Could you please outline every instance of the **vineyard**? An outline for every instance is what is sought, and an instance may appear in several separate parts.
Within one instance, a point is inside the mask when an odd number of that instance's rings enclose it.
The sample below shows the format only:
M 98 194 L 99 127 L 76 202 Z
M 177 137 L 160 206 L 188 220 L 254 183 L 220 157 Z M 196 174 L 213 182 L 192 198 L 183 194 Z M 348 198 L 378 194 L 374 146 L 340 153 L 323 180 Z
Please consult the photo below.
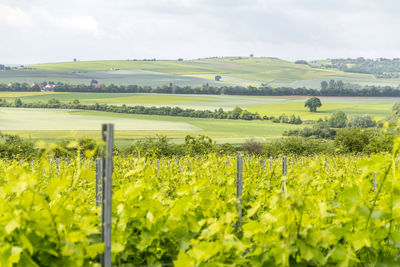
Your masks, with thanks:
M 265 159 L 254 157 L 243 157 L 242 176 L 242 206 L 237 196 L 238 158 L 228 156 L 219 156 L 212 154 L 200 157 L 170 158 L 128 158 L 114 157 L 112 216 L 112 262 L 114 266 L 218 266 L 223 265 L 268 266 L 278 265 L 315 266 L 327 265 L 354 266 L 399 265 L 400 227 L 400 188 L 397 179 L 399 171 L 396 160 L 399 144 L 397 144 L 392 155 L 375 155 L 368 158 L 361 158 L 357 156 L 288 158 L 286 176 L 284 162 L 281 158 Z M 101 208 L 96 205 L 96 164 L 94 160 L 81 158 L 54 160 L 48 154 L 32 161 L 8 158 L 0 161 L 0 266 L 100 266 L 100 256 L 104 251 L 104 245 L 101 241 Z

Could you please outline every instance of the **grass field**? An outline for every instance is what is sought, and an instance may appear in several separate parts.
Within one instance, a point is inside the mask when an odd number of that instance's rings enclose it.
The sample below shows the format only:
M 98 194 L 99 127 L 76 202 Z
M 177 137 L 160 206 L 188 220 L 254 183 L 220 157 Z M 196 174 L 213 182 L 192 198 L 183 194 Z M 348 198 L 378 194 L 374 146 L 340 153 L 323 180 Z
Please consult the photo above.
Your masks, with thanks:
M 22 71 L 6 71 L 0 72 L 0 81 L 6 82 L 13 81 L 27 82 L 42 81 L 56 81 L 72 83 L 89 83 L 91 79 L 95 79 L 104 84 L 132 84 L 157 86 L 170 84 L 196 86 L 207 84 L 220 86 L 231 85 L 239 85 L 243 86 L 269 83 L 273 86 L 285 86 L 319 88 L 322 80 L 334 79 L 363 84 L 375 84 L 396 86 L 400 83 L 400 79 L 377 79 L 372 75 L 367 74 L 347 73 L 337 70 L 324 69 L 273 58 L 226 57 L 203 59 L 181 61 L 173 60 L 142 61 L 124 60 L 86 61 L 52 63 L 31 65 L 29 69 Z M 215 75 L 221 75 L 223 79 L 217 83 L 214 79 Z

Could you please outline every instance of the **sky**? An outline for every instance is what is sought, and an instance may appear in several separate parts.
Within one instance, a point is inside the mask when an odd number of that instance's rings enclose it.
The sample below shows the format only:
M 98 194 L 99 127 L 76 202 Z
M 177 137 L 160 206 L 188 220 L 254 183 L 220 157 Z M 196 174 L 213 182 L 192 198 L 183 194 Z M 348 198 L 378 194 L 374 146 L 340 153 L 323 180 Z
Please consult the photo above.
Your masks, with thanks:
M 167 59 L 191 59 L 218 56 L 246 56 L 253 54 L 257 57 L 276 57 L 287 60 L 359 57 L 374 58 L 382 57 L 391 58 L 400 57 L 400 36 L 398 28 L 400 24 L 400 3 L 396 0 L 67 0 L 0 0 L 0 64 L 25 64 L 79 60 L 126 59 L 142 59 L 146 58 Z

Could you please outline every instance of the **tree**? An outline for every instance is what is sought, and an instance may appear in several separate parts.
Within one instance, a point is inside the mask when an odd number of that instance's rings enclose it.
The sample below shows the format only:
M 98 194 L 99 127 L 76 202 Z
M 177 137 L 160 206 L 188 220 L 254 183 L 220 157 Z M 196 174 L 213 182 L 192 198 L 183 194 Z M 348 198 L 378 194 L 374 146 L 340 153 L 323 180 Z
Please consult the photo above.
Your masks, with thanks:
M 358 116 L 356 115 L 351 117 L 348 123 L 348 127 L 355 128 L 369 128 L 374 127 L 376 126 L 376 122 L 371 116 L 367 115 L 360 115 Z
M 347 122 L 347 118 L 346 114 L 342 111 L 338 111 L 338 112 L 333 113 L 328 122 L 330 127 L 337 128 L 343 128 L 345 127 Z
M 313 97 L 311 98 L 306 101 L 304 106 L 309 108 L 309 111 L 312 112 L 317 112 L 317 108 L 322 106 L 322 104 L 319 98 L 315 97 Z
M 221 78 L 223 78 L 219 75 L 216 75 L 215 77 L 215 81 L 220 81 Z
M 242 112 L 242 109 L 239 107 L 235 107 L 231 112 L 231 116 L 229 116 L 233 119 L 238 119 Z
M 22 102 L 20 98 L 16 98 L 14 102 L 16 108 L 17 107 L 21 107 L 22 106 Z
M 93 79 L 92 79 L 90 83 L 90 87 L 91 85 L 92 87 L 96 85 L 97 83 L 98 85 L 98 81 Z
M 329 84 L 325 81 L 322 81 L 321 84 L 321 89 L 327 89 L 328 85 Z
M 76 104 L 80 104 L 80 101 L 78 99 L 74 99 L 72 103 L 73 104 L 78 105 Z
M 305 60 L 297 60 L 296 59 L 295 64 L 303 64 L 308 65 L 308 62 Z
M 59 105 L 60 103 L 60 101 L 59 100 L 55 98 L 52 98 L 48 100 L 48 104 L 53 105 Z
M 335 80 L 330 80 L 329 83 L 329 88 L 331 89 L 335 89 L 336 88 L 336 84 Z
M 339 89 L 343 89 L 344 87 L 344 82 L 342 80 L 338 80 L 340 81 L 337 81 L 337 88 Z

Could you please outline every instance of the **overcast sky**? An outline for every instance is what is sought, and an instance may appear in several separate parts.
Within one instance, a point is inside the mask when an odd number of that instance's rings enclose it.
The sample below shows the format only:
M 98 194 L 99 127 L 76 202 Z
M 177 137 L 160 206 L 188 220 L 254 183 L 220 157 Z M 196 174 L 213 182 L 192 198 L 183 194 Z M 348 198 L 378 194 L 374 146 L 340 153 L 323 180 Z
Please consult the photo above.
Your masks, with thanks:
M 215 56 L 246 56 L 252 53 L 256 56 L 268 56 L 291 60 L 302 59 L 315 59 L 345 57 L 400 57 L 400 2 L 396 0 L 61 0 L 0 0 L 0 63 L 26 64 L 46 62 L 71 61 L 74 57 L 80 60 L 149 58 L 166 59 L 176 59 L 181 57 L 187 59 Z

